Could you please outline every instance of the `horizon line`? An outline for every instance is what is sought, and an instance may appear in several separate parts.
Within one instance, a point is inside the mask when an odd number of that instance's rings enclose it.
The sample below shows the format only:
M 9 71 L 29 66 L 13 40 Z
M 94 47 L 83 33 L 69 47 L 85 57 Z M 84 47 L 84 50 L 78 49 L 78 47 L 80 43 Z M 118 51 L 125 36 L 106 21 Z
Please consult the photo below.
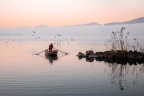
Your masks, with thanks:
M 123 21 L 110 21 L 112 22 L 102 23 L 102 24 L 95 21 L 87 22 L 83 23 L 79 23 L 68 25 L 60 25 L 62 26 L 58 25 L 54 26 L 50 26 L 47 24 L 41 24 L 33 26 L 29 25 L 25 25 L 15 26 L 11 27 L 13 26 L 2 26 L 4 27 L 0 26 L 0 28 L 16 28 L 27 27 L 31 28 L 40 27 L 70 27 L 77 26 L 81 26 L 89 24 L 90 24 L 94 23 L 92 24 L 96 23 L 94 24 L 100 26 L 106 25 L 110 23 L 122 23 L 126 22 L 137 19 L 144 18 L 144 16 L 142 17 L 140 17 L 136 18 Z M 91 26 L 92 26 L 92 25 L 91 24 Z M 94 25 L 93 24 L 93 26 L 94 26 Z

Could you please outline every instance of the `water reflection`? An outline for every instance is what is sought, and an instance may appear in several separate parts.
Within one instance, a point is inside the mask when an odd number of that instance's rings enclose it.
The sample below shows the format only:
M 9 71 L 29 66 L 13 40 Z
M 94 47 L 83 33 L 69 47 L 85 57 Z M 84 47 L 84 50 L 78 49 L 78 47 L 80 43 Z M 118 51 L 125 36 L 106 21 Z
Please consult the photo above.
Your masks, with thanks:
M 124 64 L 128 64 L 132 65 L 135 64 L 133 65 L 142 64 L 144 63 L 144 60 L 142 59 L 108 59 L 104 58 L 106 59 L 100 58 L 95 58 L 96 61 L 103 61 L 107 63 L 111 63 L 114 64 L 112 63 Z
M 107 67 L 106 66 L 107 70 L 104 72 L 107 72 L 105 73 L 109 75 L 108 76 L 110 79 L 111 84 L 113 85 L 113 84 L 117 86 L 118 86 L 119 89 L 123 91 L 126 90 L 127 90 L 131 87 L 133 86 L 137 86 L 137 84 L 143 82 L 143 80 L 141 80 L 144 72 L 144 63 L 143 63 L 144 61 L 143 60 L 127 59 L 110 59 L 96 58 L 85 58 L 87 62 L 94 62 L 94 59 L 97 61 L 101 62 L 101 61 L 105 63 Z M 79 59 L 83 59 L 81 58 L 79 57 Z
M 114 84 L 119 85 L 117 86 L 121 89 L 119 90 L 125 90 L 127 88 L 128 90 L 128 86 L 131 85 L 135 85 L 136 83 L 137 80 L 138 82 L 138 77 L 141 77 L 142 74 L 140 74 L 144 72 L 144 64 L 135 65 L 133 64 L 134 65 L 129 64 L 125 64 L 111 63 L 106 63 L 108 64 L 108 68 L 109 70 L 108 75 L 110 78 L 112 84 Z
M 86 58 L 86 61 L 89 62 L 93 62 L 94 60 L 94 58 Z
M 106 63 L 110 63 L 115 64 L 113 63 L 121 64 L 125 64 L 123 65 L 128 64 L 133 65 L 134 64 L 135 65 L 140 64 L 144 64 L 144 59 L 117 59 L 107 58 L 103 58 L 95 57 L 97 58 L 89 57 L 91 58 L 78 56 L 79 61 L 80 60 L 84 58 L 85 58 L 87 62 L 94 62 L 94 58 L 96 61 L 104 61 Z
M 93 62 L 94 60 L 94 58 L 85 58 L 87 62 Z M 84 58 L 83 57 L 79 57 L 78 55 L 78 59 L 80 60 Z

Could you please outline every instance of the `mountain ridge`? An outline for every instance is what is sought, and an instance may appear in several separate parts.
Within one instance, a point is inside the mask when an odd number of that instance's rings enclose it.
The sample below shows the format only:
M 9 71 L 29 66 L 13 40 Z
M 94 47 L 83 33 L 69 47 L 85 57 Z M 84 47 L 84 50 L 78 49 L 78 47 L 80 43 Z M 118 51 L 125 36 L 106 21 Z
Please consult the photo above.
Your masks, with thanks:
M 102 25 L 96 22 L 89 22 L 91 23 L 86 23 L 82 24 L 70 25 L 73 26 L 91 26 L 98 25 Z
M 105 25 L 115 25 L 128 24 L 139 24 L 144 23 L 144 17 L 140 17 L 135 19 L 134 19 L 122 22 L 112 22 L 104 24 Z
M 76 27 L 89 26 L 94 26 L 98 25 L 96 26 L 105 25 L 103 26 L 112 25 L 116 25 L 129 24 L 144 24 L 144 17 L 141 17 L 137 18 L 129 20 L 122 22 L 111 22 L 103 24 L 102 24 L 95 22 L 91 22 L 82 24 L 78 24 L 66 26 L 56 26 L 59 27 Z M 43 25 L 39 25 L 34 27 L 35 28 L 47 28 L 52 26 Z

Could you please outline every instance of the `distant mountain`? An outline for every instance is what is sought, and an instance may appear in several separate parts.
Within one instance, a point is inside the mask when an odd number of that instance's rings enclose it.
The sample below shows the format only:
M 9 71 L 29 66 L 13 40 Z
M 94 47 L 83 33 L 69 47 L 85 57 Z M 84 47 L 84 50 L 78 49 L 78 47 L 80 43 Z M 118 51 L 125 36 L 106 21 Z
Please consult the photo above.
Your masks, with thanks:
M 49 26 L 43 25 L 39 25 L 37 26 L 33 27 L 35 28 L 47 28 Z
M 72 25 L 73 26 L 91 26 L 98 25 L 102 25 L 100 24 L 95 22 L 91 22 L 91 23 L 82 24 Z
M 144 17 L 140 17 L 142 18 L 139 18 L 127 21 L 123 22 L 114 22 L 103 24 L 106 25 L 115 25 L 128 24 L 137 24 L 144 23 Z

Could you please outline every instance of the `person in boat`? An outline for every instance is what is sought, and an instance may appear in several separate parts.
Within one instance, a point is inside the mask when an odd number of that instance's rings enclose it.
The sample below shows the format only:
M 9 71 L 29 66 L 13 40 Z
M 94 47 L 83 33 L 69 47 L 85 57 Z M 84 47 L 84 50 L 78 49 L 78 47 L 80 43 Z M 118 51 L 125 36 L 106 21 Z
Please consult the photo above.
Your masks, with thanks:
M 52 42 L 49 46 L 49 51 L 52 51 L 53 47 L 53 46 Z

